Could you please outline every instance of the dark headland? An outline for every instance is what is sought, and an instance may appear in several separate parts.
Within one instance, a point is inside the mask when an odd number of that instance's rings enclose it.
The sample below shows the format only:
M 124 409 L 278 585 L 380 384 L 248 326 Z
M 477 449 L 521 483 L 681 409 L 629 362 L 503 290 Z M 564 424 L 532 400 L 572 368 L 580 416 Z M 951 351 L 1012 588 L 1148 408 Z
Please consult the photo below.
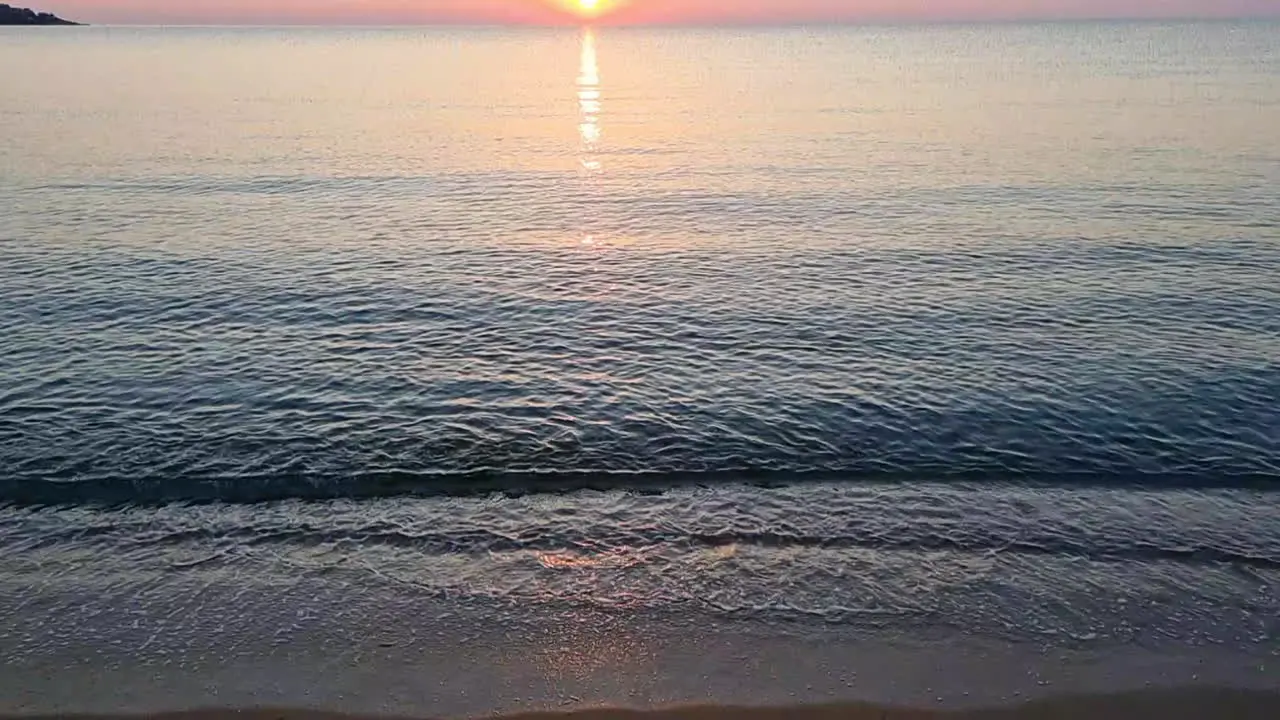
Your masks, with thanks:
M 79 25 L 77 23 L 63 19 L 51 13 L 39 13 L 30 9 L 13 7 L 7 4 L 0 4 L 0 25 Z

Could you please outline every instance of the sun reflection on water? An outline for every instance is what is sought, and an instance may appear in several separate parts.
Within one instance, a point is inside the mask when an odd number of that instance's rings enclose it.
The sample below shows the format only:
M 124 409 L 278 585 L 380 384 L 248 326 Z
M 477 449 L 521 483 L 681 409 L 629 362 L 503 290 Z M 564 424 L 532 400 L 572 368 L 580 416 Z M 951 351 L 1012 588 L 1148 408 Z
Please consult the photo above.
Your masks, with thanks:
M 580 114 L 579 127 L 581 142 L 583 168 L 591 171 L 599 171 L 600 165 L 596 152 L 601 136 L 600 116 L 602 109 L 602 99 L 595 33 L 589 28 L 583 32 L 580 66 L 577 87 Z
M 584 28 L 582 36 L 579 69 L 576 87 L 579 111 L 579 151 L 580 173 L 584 181 L 583 198 L 588 199 L 595 194 L 595 186 L 604 168 L 599 156 L 599 146 L 602 138 L 601 121 L 603 102 L 595 33 L 591 28 Z M 593 248 L 599 245 L 598 235 L 585 227 L 580 240 L 582 247 Z

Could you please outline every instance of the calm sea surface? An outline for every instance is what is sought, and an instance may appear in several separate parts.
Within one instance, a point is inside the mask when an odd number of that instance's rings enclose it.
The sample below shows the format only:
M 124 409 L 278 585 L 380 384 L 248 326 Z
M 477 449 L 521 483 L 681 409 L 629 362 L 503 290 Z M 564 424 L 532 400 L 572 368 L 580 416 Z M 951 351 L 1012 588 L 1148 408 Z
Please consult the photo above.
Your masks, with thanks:
M 262 587 L 276 633 L 302 633 L 356 588 L 391 608 L 416 596 L 509 619 L 514 612 L 660 613 L 846 627 L 945 628 L 992 637 L 1232 648 L 1274 655 L 1280 619 L 1280 25 L 1257 22 L 704 30 L 6 29 L 0 33 L 0 577 L 0 648 L 10 669 L 36 668 L 91 641 L 142 657 L 164 637 L 267 636 L 245 616 L 116 637 L 102 618 L 127 606 L 162 617 L 194 595 L 233 598 Z M 221 645 L 164 647 L 164 657 L 197 664 Z

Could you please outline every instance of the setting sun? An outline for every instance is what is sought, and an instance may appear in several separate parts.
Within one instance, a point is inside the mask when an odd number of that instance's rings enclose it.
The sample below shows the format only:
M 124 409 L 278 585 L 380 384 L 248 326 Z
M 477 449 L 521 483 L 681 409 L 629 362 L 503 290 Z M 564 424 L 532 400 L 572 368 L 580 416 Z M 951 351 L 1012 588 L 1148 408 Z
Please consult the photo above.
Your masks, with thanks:
M 608 14 L 617 9 L 622 3 L 618 0 L 558 0 L 559 5 L 572 14 L 585 18 L 594 18 Z

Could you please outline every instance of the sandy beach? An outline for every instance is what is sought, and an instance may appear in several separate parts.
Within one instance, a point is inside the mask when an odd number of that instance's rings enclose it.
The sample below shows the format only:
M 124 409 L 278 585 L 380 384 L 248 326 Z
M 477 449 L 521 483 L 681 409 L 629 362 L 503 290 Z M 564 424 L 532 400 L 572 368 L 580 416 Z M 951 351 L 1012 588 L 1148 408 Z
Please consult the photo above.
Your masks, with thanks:
M 866 704 L 838 704 L 801 707 L 751 708 L 723 706 L 697 706 L 652 710 L 597 708 L 557 712 L 522 713 L 504 716 L 505 720 L 925 720 L 933 718 L 955 720 L 1063 720 L 1081 718 L 1092 720 L 1260 720 L 1280 717 L 1280 693 L 1221 689 L 1185 689 L 1098 696 L 1067 697 L 992 709 L 947 711 L 885 707 Z M 202 710 L 144 715 L 101 715 L 7 716 L 2 720 L 43 720 L 54 717 L 71 720 L 379 720 L 373 717 L 291 709 L 257 709 L 249 710 L 207 709 Z

